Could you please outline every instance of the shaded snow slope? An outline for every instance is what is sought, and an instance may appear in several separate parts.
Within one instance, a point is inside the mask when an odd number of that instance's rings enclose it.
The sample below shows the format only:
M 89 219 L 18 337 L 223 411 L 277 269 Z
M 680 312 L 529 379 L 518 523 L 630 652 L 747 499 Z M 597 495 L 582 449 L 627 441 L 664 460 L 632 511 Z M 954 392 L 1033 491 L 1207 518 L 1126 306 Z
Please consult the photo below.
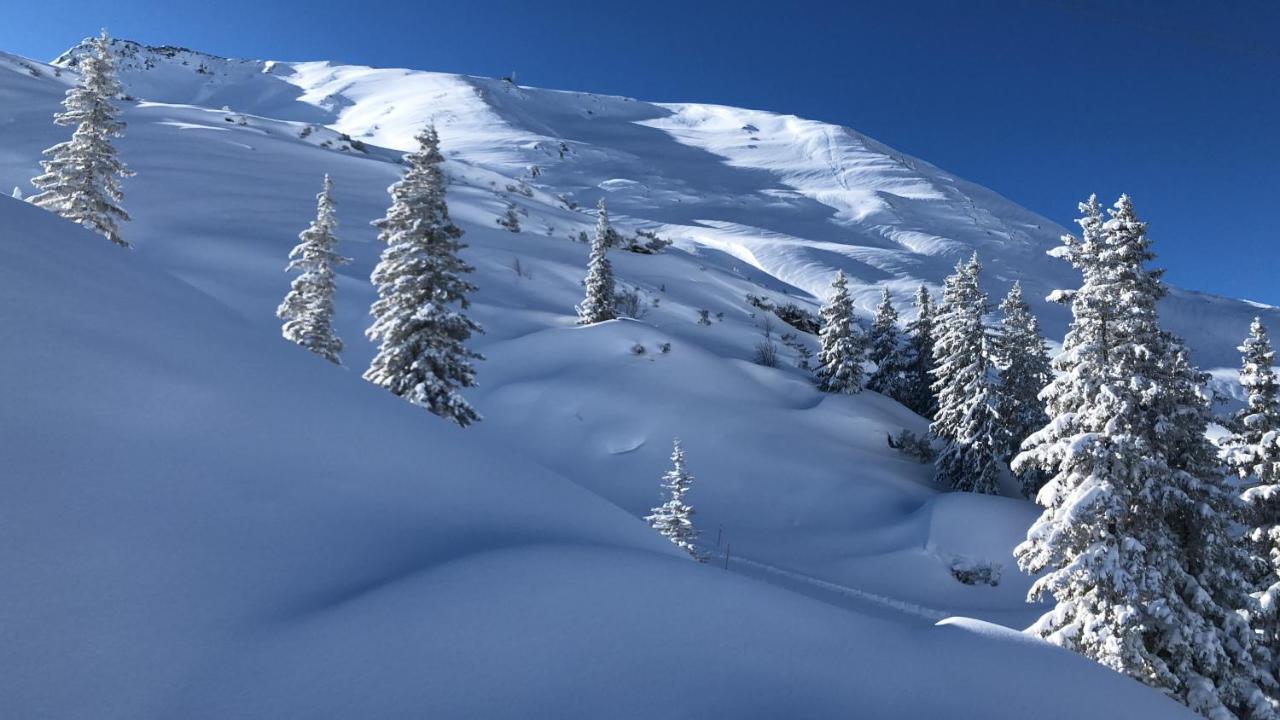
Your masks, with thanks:
M 1043 252 L 1062 230 L 992 194 L 845 129 L 768 113 L 521 88 L 501 80 L 319 63 L 241 61 L 117 42 L 129 100 L 121 156 L 138 174 L 124 183 L 133 253 L 123 253 L 29 206 L 0 201 L 0 312 L 12 357 L 2 418 L 17 451 L 0 500 L 0 571 L 25 590 L 0 605 L 23 634 L 0 645 L 0 695 L 59 718 L 108 705 L 113 716 L 390 716 L 423 709 L 445 716 L 537 715 L 542 707 L 573 715 L 648 714 L 674 694 L 687 716 L 827 716 L 859 708 L 869 716 L 1028 717 L 1032 691 L 1065 676 L 1052 711 L 1079 717 L 1078 696 L 1123 698 L 1131 717 L 1177 716 L 1159 697 L 1087 663 L 972 620 L 934 628 L 935 619 L 956 614 L 1022 628 L 1042 610 L 1022 602 L 1028 583 L 1009 556 L 1036 510 L 1021 500 L 941 494 L 927 468 L 887 448 L 885 434 L 925 422 L 877 393 L 841 398 L 815 393 L 788 346 L 777 369 L 750 363 L 765 317 L 744 301 L 749 292 L 813 309 L 836 267 L 852 274 L 864 313 L 886 283 L 904 305 L 919 281 L 938 284 L 955 260 L 981 250 L 993 292 L 1018 277 L 1037 295 L 1076 278 Z M 467 394 L 486 420 L 465 433 L 360 381 L 374 347 L 363 339 L 378 248 L 368 221 L 380 216 L 413 134 L 431 118 L 441 126 L 451 183 L 449 201 L 476 268 L 480 387 Z M 284 258 L 309 220 L 323 173 L 334 176 L 342 252 L 356 261 L 340 269 L 336 325 L 348 346 L 342 370 L 280 340 L 274 309 L 289 287 Z M 74 51 L 55 67 L 0 54 L 0 188 L 28 191 L 42 151 L 69 133 L 49 121 L 73 75 Z M 619 280 L 640 295 L 641 317 L 581 329 L 573 325 L 588 248 L 572 239 L 595 224 L 585 209 L 606 195 L 622 232 L 651 228 L 677 244 L 661 255 L 612 254 Z M 732 545 L 730 573 L 678 557 L 638 520 L 655 502 L 672 437 L 681 436 L 696 480 L 690 495 L 709 553 Z M 1257 307 L 1187 294 L 1179 297 L 1201 338 L 1242 335 Z M 1001 569 L 999 586 L 960 584 L 950 568 L 978 561 Z M 521 213 L 519 235 L 494 224 L 510 203 Z M 58 689 L 43 680 L 67 671 L 76 681 Z
M 1178 717 L 1178 707 L 1136 684 L 1068 653 L 976 625 L 928 626 L 880 619 L 825 604 L 683 558 L 633 516 L 511 451 L 507 431 L 495 424 L 463 432 L 275 339 L 171 275 L 141 252 L 128 254 L 33 207 L 0 197 L 0 320 L 7 352 L 0 387 L 6 454 L 0 493 L 0 622 L 0 694 L 13 717 L 69 718 L 226 717 L 650 717 L 658 713 L 695 717 L 826 717 L 853 712 L 879 717 Z

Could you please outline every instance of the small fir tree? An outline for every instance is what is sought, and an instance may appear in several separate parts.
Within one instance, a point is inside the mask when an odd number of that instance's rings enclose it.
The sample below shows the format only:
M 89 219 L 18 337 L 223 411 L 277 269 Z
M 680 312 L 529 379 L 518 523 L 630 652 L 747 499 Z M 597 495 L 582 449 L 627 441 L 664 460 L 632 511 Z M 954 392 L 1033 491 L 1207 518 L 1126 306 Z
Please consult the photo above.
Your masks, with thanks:
M 698 534 L 691 520 L 696 511 L 684 500 L 694 478 L 686 469 L 683 449 L 678 439 L 674 442 L 671 458 L 673 468 L 663 475 L 662 484 L 666 498 L 664 502 L 651 510 L 651 514 L 645 518 L 658 532 L 700 562 L 703 560 L 694 544 Z
M 866 388 L 894 398 L 901 398 L 904 394 L 906 382 L 907 359 L 904 355 L 904 350 L 901 335 L 898 326 L 899 315 L 893 305 L 889 289 L 884 287 L 869 336 L 869 359 L 876 364 L 876 369 L 868 380 Z
M 119 111 L 112 102 L 122 90 L 116 76 L 108 34 L 104 30 L 93 43 L 92 51 L 79 59 L 76 65 L 80 75 L 78 84 L 67 91 L 63 103 L 64 111 L 54 116 L 56 124 L 76 127 L 71 140 L 56 144 L 43 152 L 49 159 L 40 162 L 45 171 L 31 181 L 40 191 L 29 198 L 30 202 L 103 235 L 116 245 L 126 248 L 132 247 L 120 234 L 118 223 L 130 220 L 122 206 L 123 194 L 118 179 L 133 175 L 118 157 L 111 139 L 123 136 L 126 124 L 116 118 Z
M 898 400 L 921 416 L 931 418 L 936 414 L 937 404 L 933 389 L 934 347 L 934 310 L 928 288 L 922 284 L 918 289 L 915 301 L 916 318 L 907 325 L 908 345 L 903 384 Z
M 855 322 L 853 304 L 848 291 L 846 276 L 839 270 L 832 284 L 832 295 L 821 311 L 822 326 L 819 334 L 820 344 L 817 373 L 818 387 L 825 392 L 852 394 L 861 392 L 864 374 L 865 344 Z
M 438 134 L 430 125 L 417 136 L 418 150 L 405 155 L 406 174 L 388 189 L 393 201 L 385 217 L 373 222 L 386 246 L 371 278 L 380 295 L 370 309 L 375 321 L 366 334 L 381 344 L 365 375 L 365 379 L 464 427 L 481 418 L 458 391 L 476 384 L 472 361 L 484 358 L 464 346 L 474 333 L 483 332 L 479 325 L 464 313 L 469 307 L 468 295 L 477 288 L 464 278 L 474 270 L 460 258 L 462 230 L 451 222 L 445 198 L 446 186 Z
M 351 261 L 336 252 L 338 239 L 335 234 L 337 222 L 332 197 L 332 180 L 325 174 L 322 191 L 317 195 L 317 213 L 310 226 L 299 235 L 300 242 L 291 250 L 286 271 L 300 273 L 292 282 L 291 289 L 277 310 L 277 316 L 284 321 L 282 328 L 283 337 L 336 364 L 341 364 L 340 355 L 344 345 L 332 327 L 336 287 L 333 266 Z
M 613 248 L 622 245 L 622 236 L 612 227 L 605 198 L 601 197 L 598 202 L 597 207 L 597 222 L 595 232 L 595 237 L 602 241 L 606 248 Z
M 1242 365 L 1239 378 L 1246 395 L 1246 407 L 1234 417 L 1236 429 L 1224 442 L 1228 449 L 1228 462 L 1234 472 L 1241 478 L 1260 485 L 1274 485 L 1280 482 L 1280 449 L 1276 442 L 1280 429 L 1280 384 L 1274 370 L 1275 355 L 1266 330 L 1258 317 L 1252 323 L 1249 336 L 1239 348 L 1242 355 Z
M 607 256 L 612 231 L 609 222 L 606 203 L 602 197 L 597 208 L 599 212 L 596 231 L 591 243 L 587 275 L 584 282 L 586 290 L 584 301 L 577 306 L 578 324 L 585 325 L 611 320 L 617 317 L 615 306 L 615 283 L 611 263 Z

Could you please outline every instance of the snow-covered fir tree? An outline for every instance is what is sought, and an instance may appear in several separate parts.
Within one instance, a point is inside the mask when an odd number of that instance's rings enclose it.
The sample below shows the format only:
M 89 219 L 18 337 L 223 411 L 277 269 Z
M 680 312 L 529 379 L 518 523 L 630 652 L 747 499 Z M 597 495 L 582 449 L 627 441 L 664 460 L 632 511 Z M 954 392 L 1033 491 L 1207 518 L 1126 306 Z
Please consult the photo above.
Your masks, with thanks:
M 1045 509 L 1015 553 L 1023 570 L 1038 575 L 1028 600 L 1055 599 L 1057 604 L 1028 630 L 1161 690 L 1209 718 L 1273 718 L 1267 694 L 1275 688 L 1265 669 L 1266 654 L 1237 611 L 1248 601 L 1244 579 L 1249 562 L 1228 531 L 1233 499 L 1205 435 L 1209 407 L 1198 385 L 1203 376 L 1190 367 L 1180 343 L 1157 325 L 1156 302 L 1166 293 L 1158 272 L 1144 267 L 1153 258 L 1144 223 L 1138 220 L 1127 197 L 1122 196 L 1105 222 L 1095 197 L 1081 205 L 1081 238 L 1065 237 L 1064 257 L 1083 273 L 1081 289 L 1056 295 L 1071 305 L 1073 321 L 1054 366 L 1060 371 L 1043 393 L 1051 420 L 1028 438 L 1014 464 L 1015 472 L 1035 468 L 1050 476 L 1036 498 Z
M 118 223 L 130 219 L 121 205 L 123 197 L 119 179 L 133 174 L 118 157 L 112 140 L 123 136 L 126 124 L 116 118 L 119 112 L 113 101 L 121 92 L 110 49 L 110 39 L 105 30 L 93 42 L 92 51 L 77 61 L 79 83 L 67 91 L 63 103 L 64 110 L 54 116 L 58 125 L 76 126 L 71 139 L 57 144 L 44 151 L 48 159 L 40 162 L 45 171 L 31 181 L 40 190 L 28 201 L 103 235 L 117 245 L 127 248 L 131 245 L 121 236 Z
M 1002 315 L 1000 329 L 994 338 L 995 356 L 999 369 L 1001 385 L 1001 402 L 998 413 L 1007 434 L 1009 445 L 1003 457 L 1010 459 L 1017 453 L 1023 440 L 1046 424 L 1047 418 L 1044 403 L 1038 395 L 1053 377 L 1047 345 L 1040 332 L 1038 321 L 1025 300 L 1020 284 L 1016 282 L 1000 305 Z M 1026 497 L 1034 497 L 1045 478 L 1037 469 L 1029 468 L 1019 475 Z
M 595 237 L 601 241 L 607 249 L 617 247 L 622 243 L 621 235 L 612 226 L 608 212 L 607 203 L 604 197 L 601 197 L 597 204 L 597 221 L 595 231 Z
M 678 438 L 674 443 L 671 457 L 672 467 L 662 478 L 665 501 L 651 510 L 651 514 L 645 518 L 658 532 L 699 561 L 703 560 L 694 544 L 698 534 L 693 525 L 692 517 L 695 513 L 694 509 L 686 502 L 685 497 L 694 479 L 685 466 L 684 452 Z
M 1228 449 L 1228 461 L 1234 472 L 1252 484 L 1274 485 L 1280 482 L 1280 383 L 1274 371 L 1275 354 L 1266 330 L 1258 317 L 1251 324 L 1249 336 L 1239 348 L 1243 356 L 1239 380 L 1247 396 L 1246 405 L 1235 418 L 1236 429 L 1223 443 Z
M 602 197 L 598 206 L 598 219 L 595 234 L 591 242 L 587 273 L 584 283 L 586 290 L 584 301 L 577 306 L 578 324 L 585 325 L 615 319 L 617 315 L 615 307 L 615 282 L 610 261 L 607 256 L 613 232 L 609 222 L 606 203 Z
M 1243 518 L 1251 551 L 1257 560 L 1257 571 L 1253 582 L 1256 606 L 1249 612 L 1251 623 L 1266 646 L 1272 649 L 1273 671 L 1280 674 L 1280 384 L 1274 371 L 1275 355 L 1266 330 L 1259 318 L 1254 318 L 1249 336 L 1239 348 L 1242 354 L 1240 382 L 1247 394 L 1246 406 L 1236 419 L 1237 429 L 1225 441 L 1229 467 L 1247 484 L 1242 497 L 1245 507 Z
M 822 325 L 819 334 L 820 346 L 817 371 L 818 388 L 826 392 L 851 394 L 861 392 L 864 378 L 865 342 L 855 321 L 853 304 L 843 271 L 838 271 L 832 285 L 831 297 L 821 310 Z
M 871 329 L 868 334 L 868 358 L 876 364 L 876 369 L 868 379 L 867 388 L 893 398 L 900 398 L 903 394 L 906 384 L 907 359 L 904 354 L 905 350 L 898 324 L 899 316 L 892 303 L 891 295 L 888 288 L 884 288 Z
M 373 222 L 386 246 L 371 278 L 380 295 L 370 310 L 375 320 L 366 335 L 381 344 L 363 378 L 464 427 L 481 418 L 458 391 L 476 384 L 472 361 L 483 357 L 464 346 L 473 334 L 483 330 L 465 312 L 469 306 L 468 294 L 477 288 L 464 278 L 474 270 L 460 258 L 462 230 L 451 221 L 445 197 L 446 185 L 437 131 L 430 125 L 416 136 L 420 148 L 404 156 L 406 168 L 403 178 L 389 187 L 392 203 L 385 216 Z
M 998 415 L 1002 401 L 995 369 L 991 361 L 990 340 L 984 319 L 988 311 L 988 299 L 979 286 L 980 264 L 976 253 L 968 263 L 957 264 L 955 273 L 946 279 L 935 330 L 933 386 L 939 405 L 930 432 L 947 443 L 935 461 L 937 480 L 956 490 L 983 493 L 998 492 L 1002 457 L 1008 446 L 1007 433 Z
M 914 304 L 917 316 L 907 325 L 908 343 L 902 388 L 896 399 L 916 413 L 931 419 L 937 411 L 936 397 L 933 390 L 934 344 L 934 309 L 928 289 L 924 284 L 918 288 Z
M 302 346 L 336 364 L 341 364 L 340 355 L 344 345 L 332 327 L 336 287 L 333 266 L 351 261 L 336 252 L 338 239 L 335 234 L 337 223 L 332 196 L 332 181 L 326 173 L 322 190 L 317 196 L 317 213 L 309 227 L 299 235 L 300 242 L 290 252 L 286 271 L 299 273 L 291 284 L 291 289 L 277 310 L 277 316 L 284 321 L 282 328 L 283 337 Z

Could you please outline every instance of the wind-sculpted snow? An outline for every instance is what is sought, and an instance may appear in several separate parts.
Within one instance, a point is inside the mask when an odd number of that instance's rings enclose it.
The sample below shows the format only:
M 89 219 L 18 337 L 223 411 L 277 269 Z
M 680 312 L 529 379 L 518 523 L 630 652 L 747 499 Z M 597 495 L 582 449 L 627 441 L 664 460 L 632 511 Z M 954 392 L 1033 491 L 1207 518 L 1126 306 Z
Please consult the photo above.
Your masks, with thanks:
M 1044 253 L 1062 230 L 996 196 L 845 129 L 768 113 L 530 89 L 499 80 L 342 65 L 228 60 L 188 50 L 122 45 L 124 159 L 138 174 L 124 182 L 128 253 L 31 206 L 0 197 L 0 322 L 7 350 L 0 415 L 7 453 L 0 489 L 0 698 L 21 717 L 641 717 L 1180 717 L 1179 708 L 1136 684 L 1069 654 L 972 624 L 935 627 L 899 607 L 1025 626 L 1044 609 L 1022 602 L 1030 580 L 1016 571 L 1009 553 L 1036 511 L 1022 500 L 941 495 L 928 467 L 886 446 L 888 433 L 925 431 L 925 421 L 878 393 L 836 397 L 816 392 L 795 348 L 817 340 L 769 317 L 779 368 L 750 363 L 769 314 L 746 302 L 748 293 L 813 312 L 837 268 L 848 273 L 856 305 L 868 316 L 886 285 L 904 312 L 921 280 L 936 285 L 955 261 L 981 250 L 993 292 L 1020 278 L 1032 299 L 1075 280 L 1069 268 Z M 439 125 L 450 183 L 448 202 L 474 267 L 479 387 L 464 393 L 486 420 L 464 431 L 359 379 L 375 349 L 365 338 L 378 245 L 369 221 L 382 215 L 414 133 L 432 119 Z M 315 192 L 326 172 L 333 178 L 340 253 L 355 261 L 338 269 L 335 328 L 345 342 L 344 370 L 282 340 L 274 311 L 289 288 L 286 255 L 315 212 Z M 0 54 L 0 187 L 28 193 L 43 150 L 68 134 L 50 121 L 74 75 L 72 54 L 53 66 Z M 624 236 L 646 228 L 676 242 L 659 255 L 610 252 L 620 289 L 637 294 L 630 318 L 577 328 L 592 209 L 603 196 Z M 688 495 L 706 549 L 742 559 L 728 569 L 693 563 L 639 520 L 656 502 L 674 436 L 680 437 L 696 482 Z M 1225 337 L 1259 307 L 1184 295 L 1187 317 Z M 998 585 L 959 583 L 957 563 L 1001 565 Z M 522 233 L 496 225 L 514 205 Z

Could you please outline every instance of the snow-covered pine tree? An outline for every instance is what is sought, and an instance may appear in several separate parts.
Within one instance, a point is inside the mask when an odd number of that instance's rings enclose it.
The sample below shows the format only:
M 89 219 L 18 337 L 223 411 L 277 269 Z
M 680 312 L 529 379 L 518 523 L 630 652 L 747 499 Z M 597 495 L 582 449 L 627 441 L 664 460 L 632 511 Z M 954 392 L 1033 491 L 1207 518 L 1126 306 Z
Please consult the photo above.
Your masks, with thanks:
M 110 50 L 110 38 L 104 30 L 93 43 L 93 51 L 79 59 L 77 66 L 80 75 L 78 84 L 67 91 L 63 103 L 64 110 L 53 119 L 59 125 L 76 126 L 71 139 L 57 144 L 44 151 L 48 159 L 41 162 L 44 172 L 30 181 L 40 190 L 27 201 L 103 235 L 116 245 L 127 248 L 132 247 L 120 234 L 118 223 L 130 219 L 120 204 L 124 198 L 118 179 L 133 175 L 118 157 L 111 139 L 123 136 L 126 124 L 117 119 L 118 110 L 112 102 L 121 91 Z
M 853 304 L 843 271 L 838 271 L 832 285 L 831 297 L 821 310 L 822 326 L 819 333 L 820 346 L 817 371 L 818 387 L 825 392 L 852 394 L 861 392 L 864 373 L 865 343 L 855 321 Z
M 1280 674 L 1280 384 L 1274 370 L 1275 355 L 1266 330 L 1259 318 L 1255 318 L 1250 329 L 1250 335 L 1239 348 L 1242 354 L 1240 381 L 1247 394 L 1246 406 L 1236 419 L 1237 430 L 1225 440 L 1229 467 L 1247 484 L 1242 497 L 1245 508 L 1243 518 L 1251 551 L 1257 559 L 1260 570 L 1254 580 L 1256 606 L 1250 612 L 1250 622 L 1273 655 L 1273 672 Z
M 341 364 L 342 342 L 332 327 L 336 286 L 333 266 L 351 261 L 336 252 L 338 239 L 335 234 L 337 222 L 332 197 L 332 181 L 326 173 L 322 190 L 317 196 L 317 213 L 309 227 L 299 235 L 300 242 L 291 250 L 286 271 L 300 273 L 291 283 L 291 289 L 277 310 L 277 317 L 283 320 L 282 335 L 289 340 L 336 364 Z
M 601 198 L 598 205 L 598 219 L 595 234 L 591 242 L 587 273 L 584 283 L 586 290 L 584 301 L 577 306 L 578 324 L 585 325 L 611 320 L 617 317 L 615 306 L 615 284 L 611 263 L 607 256 L 608 249 L 612 244 L 611 238 L 614 234 L 609 222 L 605 199 Z
M 997 493 L 1002 455 L 1008 447 L 1007 433 L 999 418 L 998 409 L 1002 402 L 995 369 L 991 361 L 989 333 L 984 323 L 989 301 L 979 286 L 980 263 L 976 253 L 968 263 L 957 264 L 956 273 L 947 278 L 936 326 L 937 335 L 934 347 L 934 391 L 938 401 L 938 409 L 930 431 L 947 444 L 935 461 L 936 476 L 939 482 L 956 490 L 983 493 Z
M 893 305 L 888 287 L 882 290 L 882 297 L 869 333 L 868 352 L 869 359 L 876 364 L 876 369 L 868 379 L 867 388 L 893 398 L 899 398 L 903 393 L 906 383 L 905 375 L 907 363 L 901 336 L 898 326 L 899 315 Z
M 999 369 L 1001 384 L 1001 404 L 997 409 L 1009 441 L 1004 457 L 1009 460 L 1017 453 L 1023 440 L 1046 424 L 1047 418 L 1044 402 L 1039 399 L 1039 393 L 1053 377 L 1046 343 L 1040 332 L 1038 321 L 1025 300 L 1020 284 L 1016 282 L 1000 305 L 1002 316 L 1000 330 L 994 337 L 995 358 Z M 1031 468 L 1019 475 L 1026 497 L 1034 497 L 1046 478 L 1037 470 Z
M 1241 478 L 1257 484 L 1272 485 L 1280 483 L 1280 409 L 1280 383 L 1274 371 L 1275 356 L 1266 329 L 1259 318 L 1255 318 L 1251 325 L 1249 336 L 1239 348 L 1242 355 L 1242 367 L 1239 375 L 1240 383 L 1247 395 L 1246 406 L 1235 418 L 1236 430 L 1223 442 L 1228 448 L 1228 463 Z
M 481 418 L 458 391 L 475 385 L 475 372 L 471 362 L 483 356 L 466 348 L 464 343 L 483 329 L 463 312 L 469 307 L 468 295 L 477 288 L 464 278 L 474 270 L 460 258 L 462 230 L 451 222 L 445 198 L 446 186 L 438 135 L 433 125 L 417 134 L 418 150 L 405 155 L 405 175 L 388 189 L 393 201 L 385 217 L 373 222 L 386 246 L 371 278 L 380 295 L 370 308 L 374 321 L 366 334 L 381 345 L 363 378 L 464 427 Z
M 932 300 L 927 287 L 922 284 L 918 289 L 914 304 L 917 313 L 916 318 L 907 324 L 908 346 L 903 386 L 897 399 L 907 407 L 924 417 L 931 418 L 935 415 L 937 407 L 936 398 L 932 388 L 934 380 L 932 371 L 934 366 L 934 324 L 935 318 Z
M 676 439 L 673 444 L 671 459 L 673 468 L 662 476 L 662 487 L 665 491 L 665 501 L 651 510 L 651 514 L 645 518 L 658 532 L 700 562 L 704 561 L 694 544 L 698 533 L 693 527 L 692 518 L 696 511 L 685 501 L 685 496 L 690 488 L 694 477 L 686 470 L 684 454 L 680 441 Z
M 606 199 L 602 196 L 597 203 L 597 222 L 595 232 L 595 236 L 603 242 L 606 248 L 610 248 L 617 247 L 622 244 L 622 239 L 620 234 L 612 227 L 608 212 Z
M 1166 293 L 1158 272 L 1144 267 L 1153 257 L 1146 232 L 1125 195 L 1105 222 L 1095 197 L 1081 205 L 1081 238 L 1065 237 L 1064 257 L 1083 273 L 1081 289 L 1057 294 L 1071 305 L 1074 320 L 1054 365 L 1060 372 L 1043 391 L 1051 420 L 1026 441 L 1013 469 L 1037 468 L 1050 476 L 1036 498 L 1046 508 L 1015 553 L 1023 570 L 1039 576 L 1028 595 L 1031 602 L 1053 597 L 1058 603 L 1028 631 L 1162 690 L 1209 718 L 1272 718 L 1266 694 L 1275 684 L 1258 665 L 1266 655 L 1238 615 L 1244 559 L 1227 531 L 1230 497 L 1203 433 L 1209 412 L 1197 385 L 1201 376 L 1190 368 L 1180 344 L 1157 326 L 1156 302 Z

